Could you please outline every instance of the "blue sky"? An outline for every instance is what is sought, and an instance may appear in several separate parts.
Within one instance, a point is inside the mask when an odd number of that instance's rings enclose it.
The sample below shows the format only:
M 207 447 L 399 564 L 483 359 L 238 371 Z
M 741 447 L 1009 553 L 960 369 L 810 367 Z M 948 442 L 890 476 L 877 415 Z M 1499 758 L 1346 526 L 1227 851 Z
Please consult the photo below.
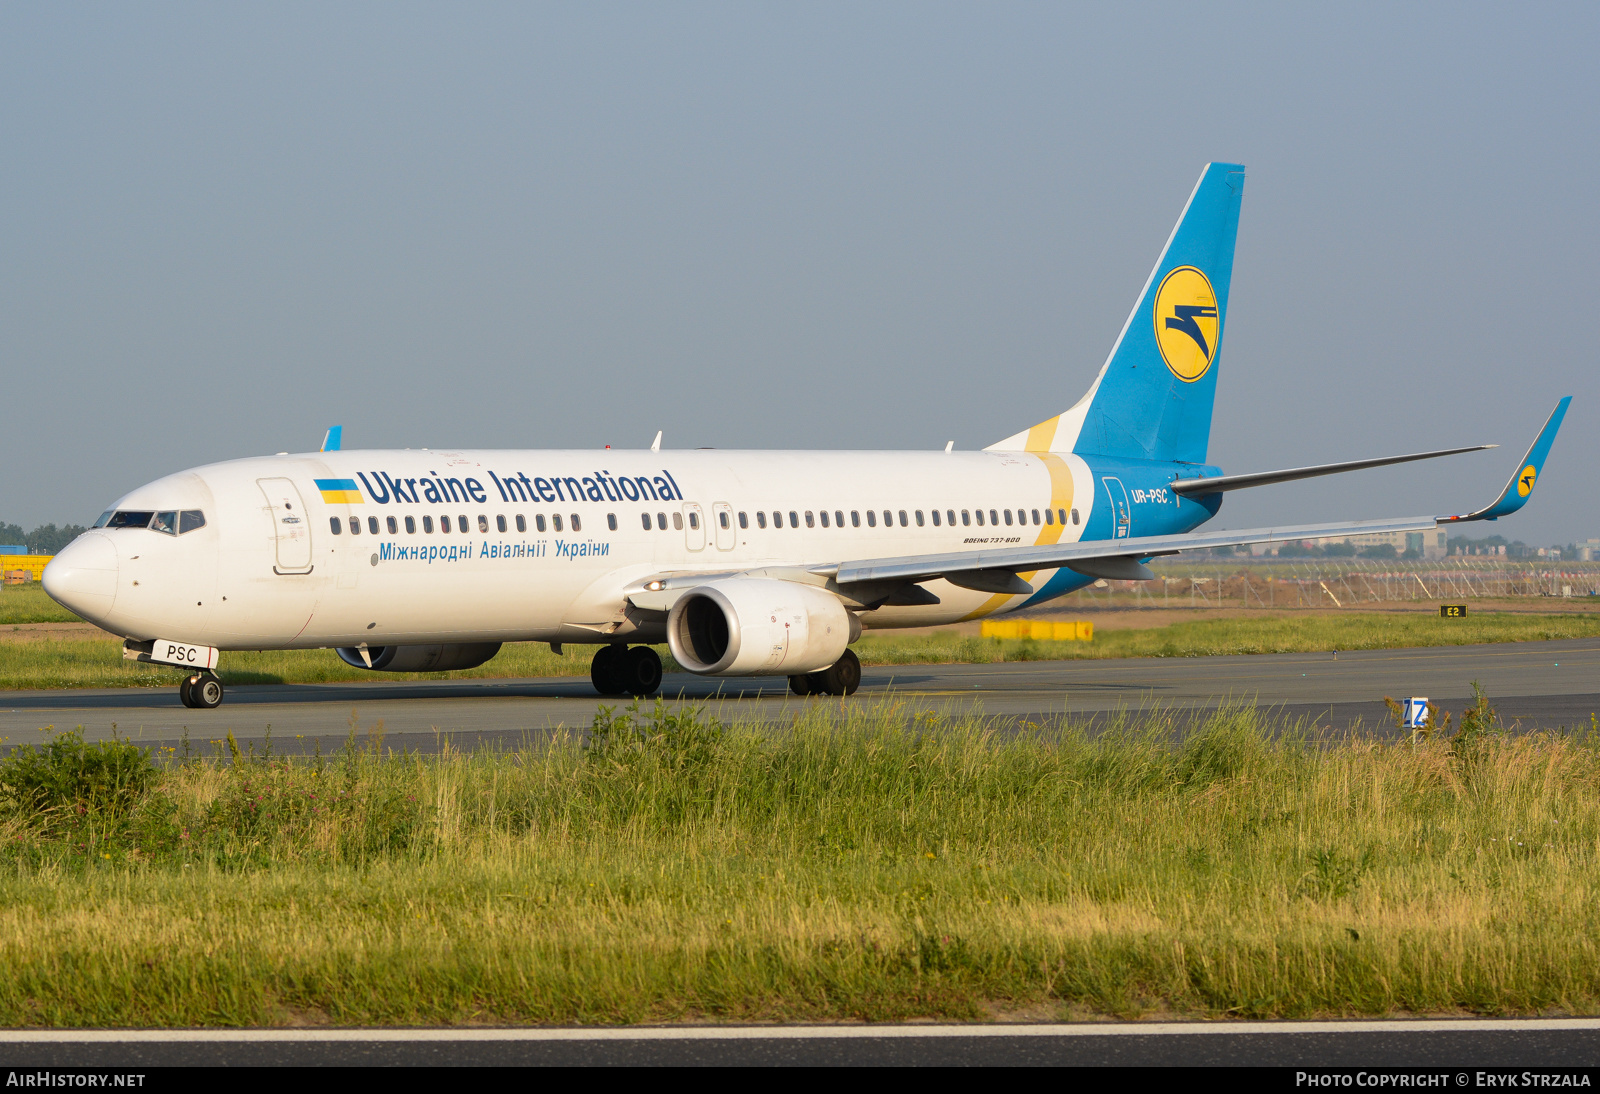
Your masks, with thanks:
M 1075 403 L 1101 364 L 1204 162 L 1233 159 L 1249 167 L 1211 449 L 1213 461 L 1238 472 L 1478 442 L 1502 442 L 1499 452 L 1230 495 L 1217 526 L 1458 511 L 1497 492 L 1558 395 L 1577 397 L 1533 505 L 1493 531 L 1541 544 L 1597 535 L 1595 318 L 1600 10 L 1590 6 L 1368 5 L 12 5 L 0 13 L 0 362 L 0 521 L 88 521 L 121 492 L 164 473 L 217 459 L 315 447 L 329 423 L 344 423 L 346 447 L 643 446 L 661 428 L 668 447 L 978 448 Z

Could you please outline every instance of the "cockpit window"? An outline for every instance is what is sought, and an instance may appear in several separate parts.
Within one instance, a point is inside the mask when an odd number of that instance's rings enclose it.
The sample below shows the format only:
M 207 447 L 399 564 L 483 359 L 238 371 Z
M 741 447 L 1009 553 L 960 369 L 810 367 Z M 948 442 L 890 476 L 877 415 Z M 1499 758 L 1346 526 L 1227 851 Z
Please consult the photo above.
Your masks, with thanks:
M 105 526 L 111 528 L 147 528 L 154 514 L 149 511 L 117 511 L 110 518 Z
M 112 518 L 116 510 L 107 510 L 97 519 L 93 526 L 95 529 L 105 527 Z
M 95 527 L 118 528 L 145 528 L 175 536 L 195 530 L 205 525 L 204 512 L 197 510 L 182 511 L 114 511 L 102 516 Z

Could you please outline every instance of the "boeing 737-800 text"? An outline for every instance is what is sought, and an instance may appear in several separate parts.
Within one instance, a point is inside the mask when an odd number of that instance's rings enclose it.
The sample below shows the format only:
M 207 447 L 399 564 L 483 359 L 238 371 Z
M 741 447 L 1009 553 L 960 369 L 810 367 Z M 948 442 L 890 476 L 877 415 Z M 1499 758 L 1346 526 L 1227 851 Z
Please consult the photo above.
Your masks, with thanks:
M 1476 513 L 1209 533 L 1194 531 L 1218 512 L 1225 491 L 1468 451 L 1464 448 L 1229 476 L 1206 461 L 1244 175 L 1237 164 L 1207 166 L 1098 376 L 1077 406 L 978 452 L 340 450 L 334 433 L 317 453 L 240 459 L 177 473 L 130 491 L 46 567 L 43 585 L 58 602 L 125 639 L 125 657 L 189 668 L 179 693 L 188 706 L 216 707 L 224 691 L 215 671 L 223 650 L 333 648 L 348 664 L 381 672 L 469 668 L 489 660 L 505 641 L 597 644 L 591 677 L 600 693 L 648 695 L 660 688 L 661 661 L 648 644 L 665 641 L 687 671 L 714 676 L 787 675 L 795 692 L 851 693 L 859 681 L 859 662 L 848 647 L 864 630 L 951 623 L 1039 604 L 1101 578 L 1148 579 L 1148 559 L 1192 549 L 1407 530 L 1508 515 L 1527 501 L 1570 399 L 1562 398 L 1499 499 Z

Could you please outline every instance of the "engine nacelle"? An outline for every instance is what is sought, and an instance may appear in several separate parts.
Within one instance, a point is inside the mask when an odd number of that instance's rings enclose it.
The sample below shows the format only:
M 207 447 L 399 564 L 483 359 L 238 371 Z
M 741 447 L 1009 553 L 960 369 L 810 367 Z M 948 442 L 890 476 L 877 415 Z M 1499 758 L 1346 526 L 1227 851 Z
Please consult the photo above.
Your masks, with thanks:
M 729 578 L 710 582 L 687 591 L 673 605 L 667 622 L 668 643 L 677 662 L 690 672 L 705 675 L 797 675 L 827 668 L 839 660 L 851 640 L 860 634 L 859 623 L 848 613 L 838 598 L 820 588 L 796 582 L 763 578 Z
M 353 647 L 339 648 L 335 651 L 345 663 L 357 668 L 393 672 L 422 672 L 455 670 L 473 668 L 485 663 L 498 653 L 502 644 L 497 642 L 369 647 L 365 652 L 371 660 L 370 666 L 363 658 L 361 649 Z

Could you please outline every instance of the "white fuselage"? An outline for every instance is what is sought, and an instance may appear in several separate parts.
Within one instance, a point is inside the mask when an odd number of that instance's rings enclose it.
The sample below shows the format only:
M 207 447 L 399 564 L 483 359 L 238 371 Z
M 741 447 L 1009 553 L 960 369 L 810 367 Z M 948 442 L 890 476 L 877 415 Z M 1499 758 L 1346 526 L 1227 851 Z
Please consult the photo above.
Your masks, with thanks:
M 557 642 L 661 641 L 628 612 L 625 590 L 655 576 L 814 567 L 825 562 L 1076 541 L 1090 525 L 1096 493 L 1089 467 L 1076 455 L 1016 452 L 506 451 L 339 451 L 244 459 L 199 467 L 143 485 L 115 503 L 114 511 L 202 511 L 204 526 L 175 536 L 147 527 L 102 527 L 85 534 L 57 559 L 58 586 L 72 588 L 71 607 L 102 627 L 132 639 L 174 639 L 222 649 L 270 649 L 526 640 Z M 926 583 L 940 603 L 871 609 L 860 616 L 866 627 L 904 627 L 944 623 L 1019 607 L 1027 597 L 970 591 L 940 580 Z M 1032 579 L 1041 589 L 1053 570 Z M 344 480 L 355 490 L 326 489 Z

